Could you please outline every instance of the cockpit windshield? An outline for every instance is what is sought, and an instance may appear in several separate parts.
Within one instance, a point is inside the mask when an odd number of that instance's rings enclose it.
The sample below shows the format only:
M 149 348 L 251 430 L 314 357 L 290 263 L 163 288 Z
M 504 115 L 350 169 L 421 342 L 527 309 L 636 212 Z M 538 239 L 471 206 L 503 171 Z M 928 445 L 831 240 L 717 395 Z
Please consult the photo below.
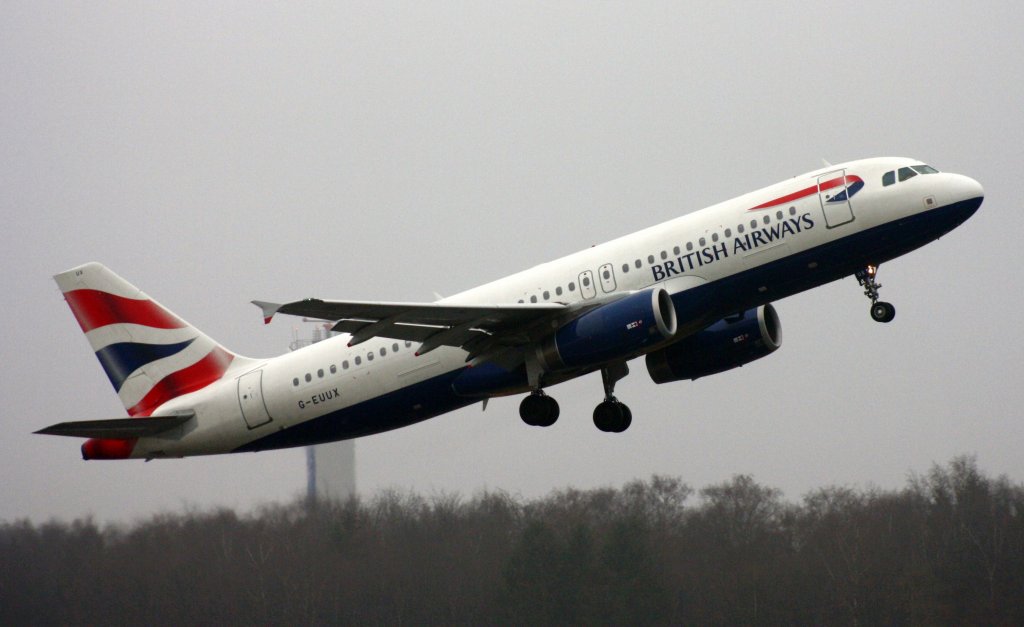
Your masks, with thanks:
M 886 172 L 882 178 L 883 186 L 888 186 L 895 183 L 898 175 L 898 181 L 902 182 L 920 174 L 924 175 L 938 173 L 938 170 L 928 165 L 922 164 L 908 167 L 903 167 L 896 170 Z

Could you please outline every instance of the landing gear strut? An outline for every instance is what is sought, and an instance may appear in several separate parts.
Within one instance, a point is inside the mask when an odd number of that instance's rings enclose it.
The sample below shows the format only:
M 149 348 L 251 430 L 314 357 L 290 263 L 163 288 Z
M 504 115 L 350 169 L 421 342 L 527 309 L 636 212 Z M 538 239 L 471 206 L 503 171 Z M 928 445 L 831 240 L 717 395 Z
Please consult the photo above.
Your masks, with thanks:
M 533 391 L 521 401 L 519 412 L 522 420 L 529 426 L 551 427 L 557 420 L 561 411 L 556 400 L 546 395 L 542 389 L 543 369 L 534 355 L 530 354 L 525 361 L 525 365 L 529 386 Z
M 878 270 L 878 266 L 872 265 L 868 265 L 865 269 L 858 271 L 855 275 L 860 285 L 865 287 L 864 294 L 870 298 L 872 302 L 870 312 L 872 318 L 876 321 L 886 323 L 891 322 L 895 316 L 895 309 L 893 305 L 887 302 L 879 301 L 879 290 L 882 286 L 875 279 Z
M 607 366 L 601 370 L 606 399 L 596 407 L 593 414 L 593 419 L 596 427 L 603 432 L 621 433 L 630 426 L 632 419 L 631 410 L 624 404 L 617 400 L 613 393 L 616 382 L 628 374 L 628 368 L 624 361 Z

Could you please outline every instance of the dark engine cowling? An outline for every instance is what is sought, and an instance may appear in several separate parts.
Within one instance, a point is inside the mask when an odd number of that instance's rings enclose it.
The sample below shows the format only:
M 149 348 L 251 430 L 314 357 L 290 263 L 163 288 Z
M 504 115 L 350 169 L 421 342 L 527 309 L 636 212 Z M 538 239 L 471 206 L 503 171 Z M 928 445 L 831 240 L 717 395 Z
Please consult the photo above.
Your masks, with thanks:
M 727 317 L 696 333 L 665 348 L 648 354 L 646 360 L 648 371 L 655 383 L 662 383 L 699 378 L 744 365 L 771 353 L 781 345 L 781 326 L 776 310 L 769 304 Z
M 674 335 L 677 328 L 677 320 L 671 297 L 665 289 L 660 287 L 635 293 L 599 307 L 582 315 L 563 326 L 541 344 L 539 356 L 548 370 L 588 367 L 617 359 L 630 357 L 646 348 L 662 342 Z

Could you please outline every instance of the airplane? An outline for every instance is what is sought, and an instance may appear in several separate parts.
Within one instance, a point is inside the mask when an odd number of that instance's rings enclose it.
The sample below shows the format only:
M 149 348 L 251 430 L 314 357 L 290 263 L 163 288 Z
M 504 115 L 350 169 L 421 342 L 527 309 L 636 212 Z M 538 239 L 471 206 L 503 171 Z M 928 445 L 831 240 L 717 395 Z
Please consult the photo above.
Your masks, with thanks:
M 819 169 L 431 303 L 338 301 L 310 298 L 282 304 L 255 300 L 267 324 L 279 313 L 328 321 L 338 336 L 277 357 L 257 360 L 231 352 L 101 264 L 89 263 L 55 275 L 57 284 L 123 404 L 129 417 L 59 423 L 36 433 L 88 438 L 81 448 L 83 459 L 169 458 L 287 448 L 365 436 L 410 425 L 494 397 L 524 394 L 518 413 L 527 426 L 550 427 L 559 417 L 559 405 L 546 391 L 561 382 L 600 371 L 605 395 L 592 414 L 598 430 L 620 434 L 632 424 L 632 411 L 614 395 L 616 383 L 629 373 L 628 362 L 644 355 L 649 375 L 657 384 L 696 379 L 750 363 L 781 346 L 781 323 L 771 302 L 852 275 L 871 302 L 870 316 L 881 323 L 894 320 L 895 307 L 879 298 L 878 266 L 948 234 L 975 213 L 985 197 L 981 184 L 966 176 L 942 172 L 916 159 L 871 157 Z

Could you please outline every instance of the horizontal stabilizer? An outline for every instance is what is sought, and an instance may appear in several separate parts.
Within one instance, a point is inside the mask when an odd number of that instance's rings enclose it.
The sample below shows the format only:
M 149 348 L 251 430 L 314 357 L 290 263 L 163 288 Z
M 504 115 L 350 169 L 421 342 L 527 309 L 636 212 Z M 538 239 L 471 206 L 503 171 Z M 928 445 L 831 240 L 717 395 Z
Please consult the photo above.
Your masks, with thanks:
M 255 300 L 251 303 L 261 308 L 265 324 L 269 324 L 274 316 L 281 307 L 281 304 Z
M 58 435 L 76 437 L 110 439 L 125 439 L 152 436 L 179 426 L 195 416 L 195 411 L 183 411 L 172 415 L 137 418 L 126 418 L 99 420 L 65 422 L 50 426 L 35 432 L 37 434 Z

